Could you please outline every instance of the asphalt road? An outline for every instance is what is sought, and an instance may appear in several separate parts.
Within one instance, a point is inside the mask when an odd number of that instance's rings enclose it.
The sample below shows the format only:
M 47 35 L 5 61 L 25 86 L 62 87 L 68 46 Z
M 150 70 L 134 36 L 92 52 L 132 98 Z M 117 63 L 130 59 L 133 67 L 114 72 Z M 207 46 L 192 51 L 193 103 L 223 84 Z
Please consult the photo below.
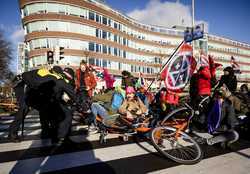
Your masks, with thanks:
M 144 140 L 138 139 L 137 140 L 131 139 L 127 142 L 121 141 L 116 134 L 109 134 L 108 139 L 106 144 L 99 144 L 99 134 L 96 134 L 87 136 L 86 131 L 86 126 L 78 123 L 74 121 L 70 138 L 77 143 L 73 144 L 68 144 L 60 147 L 56 147 L 51 144 L 50 140 L 46 139 L 40 139 L 40 125 L 38 115 L 34 114 L 27 117 L 25 121 L 24 141 L 20 143 L 12 143 L 8 141 L 7 136 L 8 128 L 14 117 L 9 116 L 4 116 L 0 117 L 0 174 L 11 173 L 19 173 L 23 174 L 36 173 L 54 173 L 58 174 L 62 173 L 87 174 L 101 173 L 134 174 L 148 173 L 171 174 L 198 174 L 237 174 L 249 174 L 250 168 L 250 141 L 241 139 L 239 142 L 235 143 L 232 150 L 226 150 L 216 147 L 201 145 L 204 152 L 204 158 L 200 163 L 193 165 L 181 165 L 159 155 L 150 143 Z

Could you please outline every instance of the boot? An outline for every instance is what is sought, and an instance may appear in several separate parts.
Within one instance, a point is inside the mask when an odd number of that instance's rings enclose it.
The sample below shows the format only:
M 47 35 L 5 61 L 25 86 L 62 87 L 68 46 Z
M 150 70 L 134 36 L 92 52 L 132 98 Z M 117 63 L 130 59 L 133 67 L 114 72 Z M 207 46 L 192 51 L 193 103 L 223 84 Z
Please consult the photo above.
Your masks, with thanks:
M 21 138 L 19 137 L 17 133 L 9 133 L 8 138 L 11 142 L 17 143 L 21 142 Z

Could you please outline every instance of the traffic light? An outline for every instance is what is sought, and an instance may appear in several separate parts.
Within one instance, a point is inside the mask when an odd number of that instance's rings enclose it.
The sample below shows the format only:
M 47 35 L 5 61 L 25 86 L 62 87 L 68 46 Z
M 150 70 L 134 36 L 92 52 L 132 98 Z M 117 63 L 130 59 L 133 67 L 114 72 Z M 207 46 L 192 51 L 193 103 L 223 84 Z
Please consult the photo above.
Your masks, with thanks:
M 54 55 L 53 51 L 47 51 L 47 60 L 48 64 L 53 64 L 54 62 Z
M 63 58 L 64 51 L 64 47 L 60 47 L 59 50 L 59 60 L 63 59 L 64 57 Z
M 58 61 L 64 58 L 63 56 L 64 52 L 64 47 L 62 47 L 56 46 L 55 49 L 55 53 L 54 51 L 55 55 L 55 60 Z

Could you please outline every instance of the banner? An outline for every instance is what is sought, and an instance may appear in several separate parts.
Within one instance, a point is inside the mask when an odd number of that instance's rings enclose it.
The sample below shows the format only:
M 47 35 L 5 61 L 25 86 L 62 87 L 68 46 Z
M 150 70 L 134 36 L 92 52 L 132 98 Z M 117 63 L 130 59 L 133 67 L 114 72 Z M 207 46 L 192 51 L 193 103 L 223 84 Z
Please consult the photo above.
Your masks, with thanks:
M 181 92 L 189 82 L 190 79 L 196 67 L 197 63 L 193 57 L 192 54 L 192 48 L 189 44 L 184 44 L 180 49 L 180 50 L 173 59 L 169 61 L 162 73 L 161 76 L 164 80 L 167 89 L 174 92 Z

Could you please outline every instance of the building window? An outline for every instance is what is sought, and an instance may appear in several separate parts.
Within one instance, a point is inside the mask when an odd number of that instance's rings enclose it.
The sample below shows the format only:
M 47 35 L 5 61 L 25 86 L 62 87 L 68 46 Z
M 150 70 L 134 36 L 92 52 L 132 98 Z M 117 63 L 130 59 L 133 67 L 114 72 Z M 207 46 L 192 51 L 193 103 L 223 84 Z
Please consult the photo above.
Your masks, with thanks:
M 114 28 L 117 29 L 118 27 L 117 23 L 115 21 L 114 23 Z
M 123 58 L 126 58 L 126 51 L 123 51 Z
M 95 49 L 95 44 L 91 42 L 89 44 L 89 51 L 94 51 Z
M 117 35 L 114 35 L 114 42 L 117 42 Z
M 93 58 L 89 58 L 88 60 L 90 65 L 95 65 L 95 59 Z
M 108 53 L 111 54 L 111 47 L 108 48 Z
M 96 66 L 100 66 L 100 62 L 99 59 L 95 59 L 96 61 Z
M 112 20 L 108 19 L 108 25 L 111 26 L 111 21 Z
M 103 60 L 103 67 L 106 68 L 107 66 L 107 60 Z
M 117 48 L 114 48 L 114 55 L 117 56 Z
M 96 52 L 99 52 L 100 51 L 99 46 L 99 44 L 96 44 Z
M 147 68 L 147 72 L 149 75 L 150 71 L 150 68 Z
M 103 22 L 101 22 L 105 25 L 107 25 L 107 18 L 105 17 L 103 17 Z
M 93 12 L 89 12 L 89 19 L 91 20 L 95 20 L 95 14 Z
M 102 36 L 103 39 L 107 39 L 107 32 L 105 31 L 103 31 Z
M 100 21 L 99 17 L 100 17 L 97 13 L 96 16 L 96 22 L 99 22 Z
M 96 29 L 96 37 L 99 37 L 99 29 Z
M 123 38 L 123 45 L 126 45 L 126 38 Z
M 103 45 L 103 53 L 106 54 L 107 54 L 107 46 L 105 45 Z

